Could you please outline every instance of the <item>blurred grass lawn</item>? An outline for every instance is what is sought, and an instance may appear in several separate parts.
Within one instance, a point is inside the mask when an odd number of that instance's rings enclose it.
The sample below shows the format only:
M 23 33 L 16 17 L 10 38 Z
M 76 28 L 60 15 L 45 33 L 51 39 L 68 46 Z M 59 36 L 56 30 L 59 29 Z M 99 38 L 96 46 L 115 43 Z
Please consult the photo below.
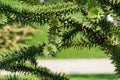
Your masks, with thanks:
M 117 80 L 117 77 L 115 75 L 111 74 L 96 74 L 86 75 L 82 75 L 77 74 L 73 75 L 69 75 L 67 76 L 71 79 L 69 80 Z M 21 78 L 19 77 L 28 78 L 27 80 L 41 80 L 43 79 L 38 79 L 36 76 L 32 75 L 22 75 L 22 74 L 17 77 Z M 2 76 L 0 76 L 0 80 L 3 80 L 3 77 L 6 77 L 4 75 Z M 16 80 L 15 78 L 14 80 Z
M 70 79 L 71 80 L 117 80 L 117 77 L 115 75 L 111 74 L 93 74 L 89 75 L 69 75 Z

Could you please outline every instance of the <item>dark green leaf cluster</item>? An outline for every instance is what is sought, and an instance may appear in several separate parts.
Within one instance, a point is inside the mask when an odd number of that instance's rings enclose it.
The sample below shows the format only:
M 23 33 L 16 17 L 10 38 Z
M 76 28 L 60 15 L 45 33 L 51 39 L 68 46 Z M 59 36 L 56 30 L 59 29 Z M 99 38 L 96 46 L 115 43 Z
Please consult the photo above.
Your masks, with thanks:
M 8 71 L 15 72 L 22 72 L 23 74 L 27 73 L 25 74 L 32 74 L 36 75 L 41 79 L 42 77 L 42 80 L 68 80 L 67 76 L 66 78 L 64 74 L 58 73 L 53 73 L 48 69 L 41 67 L 37 66 L 37 63 L 35 58 L 37 55 L 41 55 L 42 57 L 43 53 L 42 48 L 44 47 L 41 47 L 45 45 L 40 45 L 38 46 L 32 46 L 27 48 L 23 48 L 17 51 L 12 52 L 4 54 L 1 54 L 0 57 L 0 69 L 4 69 Z
M 65 15 L 76 12 L 78 9 L 78 8 L 75 4 L 71 3 L 67 3 L 62 5 L 59 4 L 47 6 L 48 7 L 41 6 L 37 6 L 31 9 L 27 8 L 23 5 L 22 4 L 18 4 L 18 5 L 23 7 L 24 8 L 16 7 L 12 6 L 6 3 L 4 2 L 6 1 L 0 1 L 0 13 L 4 14 L 7 18 L 9 20 L 6 22 L 10 23 L 14 22 L 24 24 L 30 24 L 32 25 L 34 23 L 43 24 L 49 21 L 52 15 L 53 16 L 57 16 L 55 17 L 60 16 L 58 17 Z M 38 8 L 41 7 L 43 8 Z M 51 8 L 46 8 L 49 7 Z

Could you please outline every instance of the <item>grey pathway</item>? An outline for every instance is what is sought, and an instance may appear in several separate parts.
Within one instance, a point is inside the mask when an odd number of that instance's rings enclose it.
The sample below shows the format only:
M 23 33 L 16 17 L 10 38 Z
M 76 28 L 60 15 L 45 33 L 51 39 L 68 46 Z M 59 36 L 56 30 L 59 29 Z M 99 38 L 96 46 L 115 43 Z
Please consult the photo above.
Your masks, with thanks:
M 41 66 L 49 68 L 51 71 L 56 72 L 63 72 L 69 74 L 100 74 L 104 73 L 102 74 L 108 73 L 112 73 L 113 75 L 114 71 L 115 68 L 113 64 L 111 64 L 111 60 L 110 60 L 106 58 L 105 59 L 101 58 L 103 59 L 63 59 L 47 60 L 37 60 L 39 66 Z M 0 74 L 4 75 L 8 74 L 12 74 L 9 72 L 7 72 L 3 70 L 1 72 L 0 70 Z
M 56 60 L 38 60 L 38 65 L 40 65 L 46 67 L 55 72 L 62 72 L 70 74 L 95 74 L 110 73 L 114 73 L 114 70 L 115 68 L 113 64 L 111 64 L 111 60 L 107 59 L 58 59 Z

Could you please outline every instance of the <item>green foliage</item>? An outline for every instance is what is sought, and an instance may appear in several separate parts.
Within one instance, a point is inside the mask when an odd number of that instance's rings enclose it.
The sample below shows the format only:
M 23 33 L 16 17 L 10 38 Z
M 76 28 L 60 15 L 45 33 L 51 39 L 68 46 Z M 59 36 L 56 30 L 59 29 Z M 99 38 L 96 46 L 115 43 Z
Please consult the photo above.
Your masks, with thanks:
M 120 25 L 116 26 L 111 22 L 106 20 L 108 16 L 108 14 L 114 14 L 113 18 L 119 22 L 120 18 L 120 9 L 119 11 L 120 4 L 119 6 L 120 2 L 119 0 L 107 0 L 103 1 L 99 0 L 85 0 L 86 3 L 82 3 L 85 1 L 73 0 L 65 0 L 65 3 L 49 4 L 44 4 L 40 5 L 36 4 L 36 1 L 34 4 L 30 5 L 32 0 L 22 1 L 24 0 L 1 0 L 0 3 L 0 13 L 2 18 L 0 20 L 1 21 L 0 26 L 5 27 L 2 25 L 7 24 L 18 23 L 22 25 L 27 25 L 42 24 L 49 23 L 48 40 L 42 44 L 21 48 L 20 50 L 12 51 L 9 52 L 5 54 L 0 53 L 0 69 L 4 69 L 8 71 L 15 72 L 20 72 L 28 74 L 36 75 L 39 78 L 43 80 L 69 80 L 64 74 L 58 73 L 53 73 L 49 70 L 45 68 L 37 66 L 36 57 L 37 56 L 44 56 L 48 55 L 51 56 L 55 56 L 57 52 L 61 50 L 63 48 L 73 47 L 78 48 L 83 48 L 85 47 L 90 48 L 97 45 L 105 52 L 109 55 L 116 67 L 116 72 L 119 78 L 120 76 L 120 58 L 119 54 L 120 50 L 120 41 L 119 37 L 120 33 Z M 71 18 L 71 14 L 78 13 L 76 12 L 81 12 L 83 16 L 82 20 Z M 82 34 L 82 35 L 79 39 L 75 41 L 74 39 L 78 34 Z M 10 2 L 16 3 L 18 5 L 11 5 Z M 6 20 L 3 20 L 3 16 L 4 18 Z
M 53 5 L 43 6 L 45 5 L 41 6 L 33 6 L 35 7 L 29 6 L 29 8 L 25 7 L 24 4 L 18 4 L 18 5 L 17 7 L 14 6 L 9 5 L 5 2 L 7 1 L 1 1 L 0 4 L 0 13 L 3 13 L 8 18 L 8 22 L 14 22 L 18 23 L 19 22 L 23 24 L 31 24 L 31 25 L 35 23 L 39 24 L 43 24 L 49 21 L 52 15 L 53 16 L 57 16 L 55 17 L 59 16 L 58 17 L 69 14 L 75 12 L 77 11 L 75 10 L 78 10 L 77 6 L 75 4 L 71 3 L 65 3 L 62 5 L 58 3 L 59 4 L 54 5 L 53 3 Z M 22 7 L 18 7 L 19 6 L 20 6 Z M 51 8 L 46 8 L 49 7 Z
M 84 17 L 83 21 L 81 22 L 71 18 L 67 18 L 61 19 L 61 22 L 64 23 L 64 28 L 69 30 L 63 34 L 63 46 L 68 47 L 89 47 L 96 46 L 96 45 L 100 46 L 102 50 L 106 52 L 111 58 L 116 67 L 116 71 L 118 76 L 120 77 L 120 63 L 119 65 L 120 59 L 119 53 L 120 48 L 119 45 L 120 47 L 119 41 L 120 43 L 119 37 L 120 33 L 119 32 L 120 24 L 119 26 L 120 12 L 119 7 L 120 1 L 118 0 L 103 0 L 105 1 L 99 0 L 88 0 L 87 3 L 79 6 Z M 107 21 L 108 14 L 112 14 L 114 15 L 113 18 L 115 20 L 117 20 L 118 24 L 116 27 L 112 22 Z M 73 39 L 78 33 L 82 33 L 84 35 L 85 39 L 80 38 L 76 43 Z
M 29 4 L 30 5 L 40 5 L 40 0 L 19 0 L 20 2 Z
M 0 22 L 0 24 L 5 24 L 6 21 L 7 23 L 7 19 L 5 15 L 4 14 L 0 14 L 0 19 L 1 17 Z
M 10 51 L 6 53 L 1 53 L 0 56 L 0 69 L 4 69 L 8 71 L 15 72 L 20 72 L 20 74 L 29 74 L 36 75 L 39 79 L 46 80 L 70 80 L 64 75 L 66 74 L 58 73 L 54 73 L 47 69 L 42 67 L 40 67 L 37 65 L 36 56 L 42 56 L 51 55 L 53 56 L 58 52 L 61 45 L 61 33 L 59 33 L 61 25 L 59 25 L 59 20 L 58 18 L 60 17 L 69 15 L 69 14 L 77 12 L 79 10 L 76 4 L 72 3 L 62 3 L 64 4 L 59 3 L 55 5 L 54 4 L 48 5 L 45 4 L 41 5 L 27 5 L 30 4 L 32 0 L 28 0 L 24 2 L 23 0 L 22 1 L 22 2 L 19 0 L 1 0 L 0 3 L 0 14 L 2 15 L 0 20 L 2 21 L 1 23 L 1 27 L 5 27 L 3 26 L 8 25 L 15 23 L 23 25 L 21 26 L 28 25 L 33 26 L 33 25 L 49 23 L 50 27 L 49 32 L 48 41 L 43 43 L 43 44 L 34 45 L 26 47 L 24 47 L 18 50 L 12 51 Z M 18 79 L 18 77 L 16 76 L 14 77 L 9 77 L 5 79 L 9 79 L 9 78 L 14 80 L 14 78 Z M 1 18 L 5 17 L 6 21 Z M 51 31 L 54 30 L 54 33 Z M 14 3 L 15 5 L 12 4 Z M 22 77 L 21 79 L 23 79 Z M 3 24 L 4 23 L 6 24 Z

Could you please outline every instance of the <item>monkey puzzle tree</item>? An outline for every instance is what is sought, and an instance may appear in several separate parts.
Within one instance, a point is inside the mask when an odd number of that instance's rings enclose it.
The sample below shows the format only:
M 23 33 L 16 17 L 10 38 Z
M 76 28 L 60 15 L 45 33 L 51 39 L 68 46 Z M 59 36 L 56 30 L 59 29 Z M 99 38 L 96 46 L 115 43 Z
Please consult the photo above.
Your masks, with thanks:
M 120 5 L 120 0 L 72 0 L 76 2 L 81 10 L 82 14 L 83 12 L 84 20 L 81 22 L 71 18 L 66 19 L 62 20 L 68 22 L 66 23 L 65 24 L 66 28 L 71 29 L 70 31 L 66 32 L 65 33 L 63 36 L 63 40 L 64 44 L 62 44 L 68 47 L 71 46 L 77 47 L 90 47 L 98 45 L 104 51 L 108 54 L 113 61 L 111 62 L 115 65 L 116 69 L 117 70 L 115 70 L 119 78 L 120 76 L 120 57 L 119 55 L 120 51 L 120 35 L 119 31 L 120 21 L 120 9 L 119 11 Z M 72 40 L 75 35 L 80 32 L 84 35 L 84 38 L 79 39 L 78 41 L 74 41 Z M 65 0 L 68 1 L 72 1 L 70 0 Z
M 101 49 L 102 50 L 110 56 L 110 59 L 112 59 L 112 63 L 115 65 L 116 69 L 116 73 L 120 78 L 120 54 L 119 56 L 120 50 L 120 32 L 119 34 L 120 26 L 120 9 L 119 11 L 120 5 L 120 0 L 64 0 L 67 1 L 76 1 L 76 5 L 77 3 L 83 15 L 84 19 L 81 21 L 76 20 L 72 18 L 65 18 L 61 20 L 64 24 L 64 27 L 68 29 L 70 31 L 66 31 L 63 35 L 63 45 L 61 46 L 68 47 L 76 47 L 80 48 L 82 47 L 86 47 L 90 48 L 90 47 L 98 45 Z M 77 33 L 78 35 L 79 33 L 84 35 L 77 41 L 75 41 L 73 40 Z
M 20 49 L 15 51 L 11 51 L 7 53 L 1 53 L 0 56 L 0 68 L 1 70 L 4 69 L 8 71 L 15 72 L 19 72 L 24 74 L 28 74 L 37 75 L 35 76 L 39 79 L 37 80 L 68 80 L 68 79 L 64 74 L 58 73 L 53 73 L 49 70 L 45 68 L 38 66 L 37 65 L 36 56 L 39 56 L 50 55 L 54 56 L 57 51 L 58 48 L 59 50 L 61 43 L 61 34 L 60 29 L 61 25 L 58 18 L 59 17 L 65 16 L 72 13 L 77 12 L 78 8 L 74 3 L 62 3 L 64 4 L 59 3 L 55 5 L 54 4 L 48 5 L 50 4 L 40 4 L 39 0 L 17 0 L 0 0 L 0 13 L 1 17 L 0 22 L 1 20 L 0 26 L 1 28 L 5 26 L 6 25 L 10 25 L 15 23 L 17 24 L 21 24 L 21 26 L 29 25 L 31 26 L 38 25 L 42 25 L 46 23 L 49 23 L 50 27 L 49 31 L 48 42 L 44 42 L 43 44 L 33 45 L 28 47 L 24 47 Z M 22 79 L 24 80 L 24 77 L 16 76 L 10 76 L 4 78 L 5 80 L 18 79 Z
M 38 45 L 33 45 L 28 47 L 24 47 L 19 50 L 9 52 L 4 54 L 0 54 L 0 69 L 4 69 L 8 71 L 15 72 L 22 72 L 28 74 L 37 75 L 38 78 L 44 80 L 69 80 L 64 74 L 58 73 L 53 73 L 49 70 L 45 68 L 37 66 L 36 57 L 36 56 L 40 56 L 49 55 L 54 56 L 60 49 L 65 48 L 71 47 L 80 48 L 87 47 L 89 48 L 94 46 L 98 46 L 109 55 L 116 67 L 116 72 L 119 78 L 120 76 L 120 54 L 119 56 L 120 48 L 119 36 L 120 32 L 119 22 L 120 20 L 120 9 L 119 11 L 120 5 L 120 1 L 118 0 L 103 0 L 105 1 L 99 0 L 62 0 L 55 4 L 42 3 L 42 4 L 37 0 L 0 0 L 0 15 L 4 15 L 0 20 L 0 26 L 2 27 L 7 24 L 17 23 L 23 25 L 30 25 L 34 26 L 34 24 L 38 25 L 42 25 L 46 23 L 48 23 L 50 27 L 49 29 L 48 36 L 48 41 Z M 83 19 L 81 20 L 71 17 L 71 14 L 78 13 L 76 12 L 81 12 L 83 16 Z M 79 40 L 74 40 L 77 34 L 81 34 L 83 36 L 78 39 Z M 6 80 L 10 78 L 20 78 L 19 76 L 15 77 L 6 77 Z M 109 21 L 109 17 L 113 20 L 111 21 L 110 19 Z M 24 78 L 22 77 L 21 77 L 22 80 Z M 113 17 L 110 16 L 113 15 Z

